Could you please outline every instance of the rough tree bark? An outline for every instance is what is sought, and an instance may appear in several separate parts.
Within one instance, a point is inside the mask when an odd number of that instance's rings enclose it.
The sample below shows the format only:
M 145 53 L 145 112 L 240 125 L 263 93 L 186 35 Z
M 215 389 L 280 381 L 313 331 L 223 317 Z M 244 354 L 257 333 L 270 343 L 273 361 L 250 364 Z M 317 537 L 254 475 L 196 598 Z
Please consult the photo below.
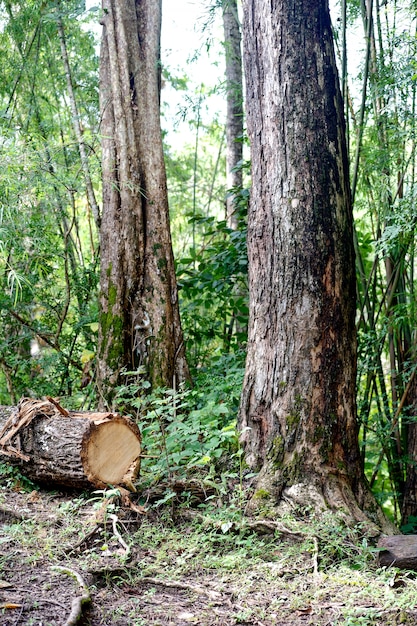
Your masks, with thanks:
M 378 554 L 378 562 L 381 567 L 393 567 L 403 569 L 417 570 L 417 535 L 396 535 L 381 538 L 378 543 L 378 547 L 380 551 Z
M 243 146 L 242 142 L 243 130 L 243 88 L 242 69 L 241 36 L 237 5 L 237 0 L 224 0 L 223 13 L 223 22 L 226 68 L 227 109 L 226 128 L 226 153 L 227 187 L 229 191 L 226 201 L 226 216 L 229 227 L 236 230 L 238 226 L 238 220 L 235 209 L 235 197 L 231 190 L 242 186 L 242 170 L 236 166 L 243 160 Z
M 247 362 L 239 420 L 248 465 L 259 469 L 258 488 L 252 502 L 268 499 L 272 505 L 283 499 L 314 507 L 329 507 L 343 513 L 351 520 L 376 523 L 372 528 L 389 526 L 370 494 L 363 475 L 359 450 L 355 395 L 356 359 L 355 319 L 355 278 L 351 207 L 344 119 L 334 54 L 328 0 L 244 0 L 244 57 L 247 86 L 246 98 L 249 136 L 252 150 L 252 184 L 248 231 L 250 314 Z
M 108 484 L 115 485 L 123 484 L 134 491 L 133 482 L 140 468 L 141 441 L 140 433 L 135 423 L 118 414 L 67 411 L 52 399 L 42 401 L 22 397 L 17 407 L 0 407 L 0 458 L 4 458 L 11 463 L 19 465 L 26 476 L 39 482 L 45 482 L 51 485 L 64 485 L 73 488 L 99 487 L 104 489 Z
M 123 368 L 131 370 L 142 366 L 146 377 L 153 385 L 171 386 L 189 377 L 180 322 L 169 221 L 166 178 L 162 147 L 160 120 L 160 56 L 161 0 L 103 0 L 103 27 L 100 86 L 102 123 L 103 177 L 103 206 L 101 232 L 100 312 L 97 381 L 102 407 L 111 404 L 112 392 Z
M 413 374 L 404 393 L 410 402 L 410 406 L 408 410 L 409 414 L 412 418 L 408 422 L 405 418 L 403 428 L 406 428 L 407 454 L 405 464 L 406 465 L 404 491 L 404 495 L 402 503 L 401 520 L 402 525 L 412 522 L 415 528 L 415 519 L 417 515 L 417 424 L 414 418 L 417 414 L 417 375 Z M 415 359 L 414 353 L 410 349 L 410 357 Z

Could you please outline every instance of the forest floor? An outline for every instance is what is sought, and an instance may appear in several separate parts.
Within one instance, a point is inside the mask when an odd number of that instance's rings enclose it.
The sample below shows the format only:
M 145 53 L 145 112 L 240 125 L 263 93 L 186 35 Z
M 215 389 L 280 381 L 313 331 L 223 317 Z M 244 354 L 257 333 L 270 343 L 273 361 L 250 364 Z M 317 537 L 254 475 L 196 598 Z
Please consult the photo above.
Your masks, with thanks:
M 306 511 L 301 518 L 281 520 L 275 524 L 249 521 L 242 517 L 240 500 L 219 502 L 215 497 L 203 505 L 192 506 L 189 498 L 141 507 L 138 501 L 133 510 L 120 500 L 102 492 L 78 494 L 36 489 L 30 493 L 8 486 L 0 486 L 0 624 L 9 626 L 77 624 L 81 626 L 201 625 L 305 626 L 309 625 L 417 624 L 417 580 L 412 573 L 378 567 L 375 550 L 356 531 L 344 528 L 332 515 L 318 522 Z

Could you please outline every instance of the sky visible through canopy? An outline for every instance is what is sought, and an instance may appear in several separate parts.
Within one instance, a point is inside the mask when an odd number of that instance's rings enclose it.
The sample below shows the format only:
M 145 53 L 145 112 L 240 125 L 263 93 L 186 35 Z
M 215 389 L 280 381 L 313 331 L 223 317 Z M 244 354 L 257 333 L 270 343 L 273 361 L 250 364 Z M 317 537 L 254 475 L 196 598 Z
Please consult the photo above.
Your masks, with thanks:
M 222 40 L 222 23 L 220 10 L 212 11 L 210 0 L 162 0 L 162 20 L 161 53 L 162 64 L 167 68 L 174 78 L 188 77 L 188 88 L 182 91 L 173 88 L 166 82 L 162 92 L 162 126 L 166 134 L 167 145 L 180 150 L 187 144 L 194 144 L 195 127 L 190 126 L 189 121 L 196 119 L 196 110 L 198 106 L 202 84 L 204 96 L 200 110 L 201 122 L 208 123 L 216 116 L 220 121 L 225 119 L 226 107 L 225 94 L 221 84 L 224 80 L 224 60 Z M 358 71 L 358 54 L 364 46 L 363 37 L 359 37 L 353 44 L 348 46 L 348 64 L 355 75 Z M 340 0 L 330 0 L 331 15 L 334 23 L 340 14 Z M 86 9 L 99 8 L 101 4 L 95 0 L 86 0 Z M 99 14 L 97 11 L 97 28 L 93 28 L 99 43 L 102 27 L 98 24 Z

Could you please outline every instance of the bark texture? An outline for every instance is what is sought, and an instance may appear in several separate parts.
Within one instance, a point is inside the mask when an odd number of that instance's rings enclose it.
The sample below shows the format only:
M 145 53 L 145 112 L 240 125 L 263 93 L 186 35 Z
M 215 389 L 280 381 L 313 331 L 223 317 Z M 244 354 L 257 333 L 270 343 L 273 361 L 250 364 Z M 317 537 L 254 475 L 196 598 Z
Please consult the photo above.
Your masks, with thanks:
M 406 569 L 417 570 L 417 535 L 396 535 L 381 538 L 378 543 L 378 548 L 381 550 L 378 554 L 378 562 L 381 567 L 394 567 L 402 569 Z
M 404 495 L 402 503 L 402 525 L 409 523 L 415 523 L 415 518 L 417 518 L 417 423 L 411 418 L 408 423 L 406 422 L 403 426 L 406 430 L 407 454 L 405 462 L 406 465 L 404 491 Z M 413 418 L 417 413 L 417 380 L 415 374 L 409 384 L 410 386 L 407 396 L 410 401 L 409 413 Z
M 335 61 L 328 0 L 244 0 L 244 49 L 248 130 L 252 151 L 252 184 L 248 231 L 250 314 L 247 365 L 240 411 L 240 427 L 248 464 L 260 470 L 257 497 L 278 501 L 284 496 L 303 505 L 328 506 L 342 511 L 358 520 L 367 519 L 360 509 L 365 509 L 378 524 L 386 524 L 365 485 L 359 451 L 355 396 L 356 361 L 355 314 L 355 278 L 351 207 L 343 110 Z
M 140 469 L 141 437 L 136 424 L 118 414 L 96 413 L 61 412 L 50 402 L 23 398 L 17 407 L 0 407 L 0 455 L 9 462 L 19 466 L 24 474 L 35 481 L 75 488 L 84 488 L 89 487 L 104 488 L 110 484 L 114 486 L 122 484 L 134 490 L 132 483 Z
M 225 0 L 223 12 L 223 21 L 226 67 L 227 110 L 226 127 L 226 159 L 228 195 L 226 199 L 226 213 L 228 226 L 236 230 L 238 226 L 238 220 L 235 209 L 235 195 L 231 190 L 242 186 L 242 170 L 237 167 L 243 159 L 243 146 L 242 142 L 243 132 L 243 89 L 242 68 L 241 35 L 237 5 L 237 0 Z
M 100 316 L 97 380 L 102 406 L 111 403 L 112 390 L 118 382 L 122 368 L 136 369 L 141 366 L 152 385 L 171 386 L 189 377 L 180 322 L 170 230 L 165 169 L 162 146 L 159 99 L 160 93 L 160 56 L 161 0 L 103 0 L 103 27 L 100 86 L 102 125 L 103 179 L 103 206 L 101 237 Z

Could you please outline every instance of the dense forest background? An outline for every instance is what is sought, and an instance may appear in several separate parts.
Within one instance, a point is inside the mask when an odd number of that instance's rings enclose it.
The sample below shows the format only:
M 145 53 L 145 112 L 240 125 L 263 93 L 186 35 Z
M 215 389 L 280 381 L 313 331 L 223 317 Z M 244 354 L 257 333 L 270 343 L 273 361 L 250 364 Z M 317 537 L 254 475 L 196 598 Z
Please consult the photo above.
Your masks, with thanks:
M 74 0 L 64 3 L 32 0 L 24 3 L 11 1 L 0 2 L 1 81 L 0 262 L 2 287 L 0 291 L 0 404 L 16 404 L 20 396 L 60 396 L 72 408 L 87 409 L 96 406 L 95 367 L 98 326 L 99 249 L 97 223 L 101 194 L 100 118 L 98 98 L 98 49 L 100 9 Z M 162 117 L 172 233 L 186 350 L 194 386 L 147 391 L 148 383 L 136 372 L 126 372 L 126 382 L 116 390 L 116 409 L 134 411 L 150 455 L 158 451 L 158 460 L 151 460 L 161 476 L 203 469 L 210 475 L 227 452 L 229 472 L 240 466 L 242 455 L 235 427 L 244 367 L 248 315 L 246 237 L 246 213 L 249 194 L 249 146 L 243 133 L 243 156 L 237 167 L 243 173 L 241 186 L 228 189 L 226 174 L 226 91 L 222 12 L 223 2 L 203 3 L 196 27 L 202 45 L 189 51 L 189 63 L 179 68 L 168 51 L 162 59 Z M 359 350 L 357 392 L 363 464 L 371 486 L 386 511 L 398 521 L 401 509 L 409 531 L 414 529 L 417 519 L 403 511 L 403 495 L 415 478 L 417 393 L 415 275 L 416 77 L 416 3 L 411 1 L 356 0 L 334 4 L 332 14 L 347 125 L 355 219 L 358 306 L 357 319 Z M 200 57 L 214 69 L 206 74 L 210 82 L 194 69 Z M 227 195 L 234 199 L 234 223 L 227 219 Z

